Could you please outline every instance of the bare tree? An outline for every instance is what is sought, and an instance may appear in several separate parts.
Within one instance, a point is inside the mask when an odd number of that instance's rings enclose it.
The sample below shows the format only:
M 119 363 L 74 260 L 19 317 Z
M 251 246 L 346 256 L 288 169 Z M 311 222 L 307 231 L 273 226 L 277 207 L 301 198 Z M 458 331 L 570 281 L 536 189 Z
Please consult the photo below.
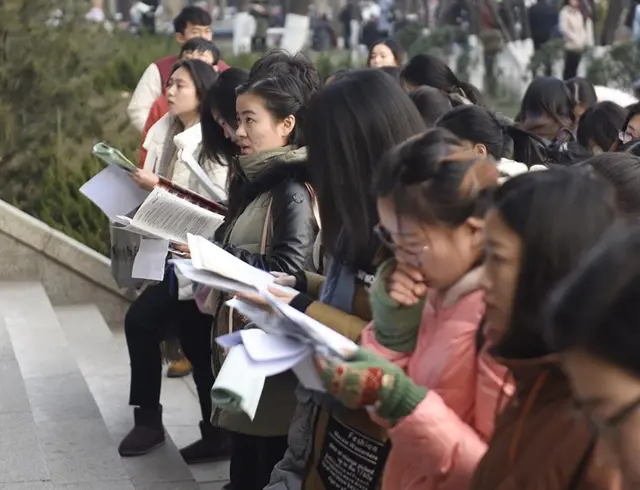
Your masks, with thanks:
M 630 0 L 609 0 L 608 7 L 600 40 L 602 45 L 611 45 L 614 41 L 616 32 L 619 26 L 623 15 L 628 8 L 630 8 Z

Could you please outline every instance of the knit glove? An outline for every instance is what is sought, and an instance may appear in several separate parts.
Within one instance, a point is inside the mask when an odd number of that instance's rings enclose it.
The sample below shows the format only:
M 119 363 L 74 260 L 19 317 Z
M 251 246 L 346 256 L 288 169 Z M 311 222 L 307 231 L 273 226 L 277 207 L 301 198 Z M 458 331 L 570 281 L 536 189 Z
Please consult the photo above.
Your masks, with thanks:
M 319 366 L 323 383 L 328 392 L 342 402 L 346 407 L 354 409 L 366 407 L 372 407 L 378 416 L 389 421 L 394 425 L 401 419 L 409 415 L 424 398 L 427 392 L 426 388 L 415 384 L 400 368 L 369 351 L 360 348 L 348 361 L 337 363 L 323 359 L 319 360 Z
M 389 276 L 395 269 L 396 263 L 395 259 L 389 259 L 379 266 L 376 274 L 376 278 L 370 290 L 370 299 L 375 336 L 378 343 L 394 352 L 408 353 L 413 352 L 416 342 L 426 295 L 422 297 L 417 304 L 410 306 L 402 305 L 390 297 L 387 291 L 387 284 Z

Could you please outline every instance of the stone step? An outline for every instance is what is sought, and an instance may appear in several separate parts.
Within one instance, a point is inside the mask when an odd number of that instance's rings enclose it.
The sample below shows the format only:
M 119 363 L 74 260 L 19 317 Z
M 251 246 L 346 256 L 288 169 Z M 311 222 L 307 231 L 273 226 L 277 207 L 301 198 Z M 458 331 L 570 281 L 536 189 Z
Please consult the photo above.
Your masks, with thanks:
M 0 315 L 5 321 L 0 336 L 3 375 L 0 379 L 3 400 L 0 405 L 0 488 L 7 490 L 34 489 L 51 490 L 134 490 L 132 484 L 94 399 L 74 358 L 44 289 L 38 282 L 0 282 Z M 7 340 L 8 336 L 15 355 L 13 360 Z M 12 394 L 5 399 L 6 390 Z
M 91 390 L 114 441 L 118 443 L 133 426 L 132 408 L 128 405 L 129 385 L 129 357 L 120 331 L 115 339 L 96 306 L 91 304 L 66 307 L 57 307 L 55 311 L 84 376 Z M 215 463 L 187 466 L 179 455 L 176 446 L 181 447 L 199 438 L 198 423 L 201 417 L 192 378 L 163 379 L 161 401 L 163 405 L 163 415 L 168 434 L 167 444 L 148 455 L 134 458 L 123 458 L 124 463 L 136 489 L 187 490 L 198 488 L 193 481 L 201 483 L 201 489 L 212 490 L 221 482 L 220 487 L 228 480 L 228 463 Z

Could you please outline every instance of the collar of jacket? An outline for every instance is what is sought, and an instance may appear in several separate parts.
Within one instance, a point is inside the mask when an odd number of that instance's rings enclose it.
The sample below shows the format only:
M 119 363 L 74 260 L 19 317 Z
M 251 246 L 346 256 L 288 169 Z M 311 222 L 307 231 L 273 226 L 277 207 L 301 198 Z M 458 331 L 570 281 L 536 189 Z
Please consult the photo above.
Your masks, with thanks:
M 483 271 L 483 267 L 477 267 L 468 272 L 449 288 L 446 291 L 442 297 L 442 308 L 448 308 L 454 306 L 461 298 L 479 289 Z
M 200 144 L 202 139 L 201 125 L 202 124 L 198 123 L 175 135 L 173 139 L 175 145 L 178 150 L 189 149 L 195 148 Z
M 285 164 L 290 163 L 296 163 L 307 160 L 307 151 L 306 147 L 297 148 L 293 146 L 286 146 L 281 148 L 256 153 L 249 155 L 244 155 L 239 157 L 239 164 L 245 175 L 249 181 L 253 180 L 260 174 L 275 163 Z

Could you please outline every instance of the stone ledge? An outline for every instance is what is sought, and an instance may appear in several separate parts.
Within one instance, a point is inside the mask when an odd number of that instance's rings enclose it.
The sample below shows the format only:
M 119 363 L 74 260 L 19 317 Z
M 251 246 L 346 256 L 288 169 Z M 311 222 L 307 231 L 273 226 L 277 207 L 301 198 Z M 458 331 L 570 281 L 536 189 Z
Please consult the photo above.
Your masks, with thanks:
M 28 247 L 55 261 L 101 287 L 122 298 L 132 299 L 127 293 L 119 289 L 111 276 L 109 259 L 81 243 L 56 230 L 44 223 L 12 206 L 4 201 L 0 200 L 0 233 L 5 234 Z

